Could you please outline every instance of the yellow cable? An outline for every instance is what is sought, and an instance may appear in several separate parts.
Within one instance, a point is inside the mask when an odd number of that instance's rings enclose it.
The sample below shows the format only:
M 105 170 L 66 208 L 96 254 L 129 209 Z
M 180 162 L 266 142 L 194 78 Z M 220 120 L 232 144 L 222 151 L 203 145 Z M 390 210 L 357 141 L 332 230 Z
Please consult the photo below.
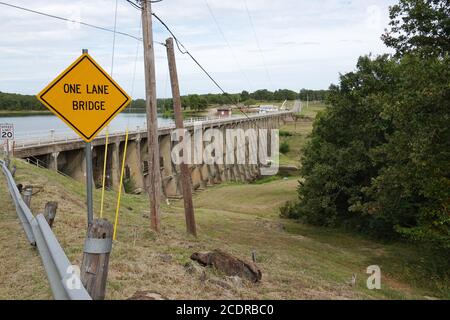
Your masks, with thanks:
M 113 240 L 116 240 L 116 234 L 118 222 L 118 217 L 120 205 L 122 186 L 124 171 L 126 156 L 128 137 L 128 127 L 126 130 L 126 134 L 123 158 L 121 172 L 120 182 L 119 187 L 118 198 L 117 202 L 115 220 L 113 236 Z
M 102 182 L 101 204 L 100 213 L 100 218 L 103 218 L 103 214 L 104 198 L 105 188 L 106 174 L 107 160 L 108 142 L 108 138 L 109 134 L 108 132 L 108 128 L 106 128 L 106 138 L 105 145 L 104 164 Z

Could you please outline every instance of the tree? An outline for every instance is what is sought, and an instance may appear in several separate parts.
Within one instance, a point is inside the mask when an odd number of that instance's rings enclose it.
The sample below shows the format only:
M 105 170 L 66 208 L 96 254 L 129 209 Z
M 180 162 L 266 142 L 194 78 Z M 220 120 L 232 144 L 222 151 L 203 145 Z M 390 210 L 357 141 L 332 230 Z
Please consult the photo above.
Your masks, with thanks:
M 240 97 L 241 97 L 241 101 L 245 101 L 249 99 L 250 99 L 250 95 L 249 92 L 244 90 L 244 91 L 241 92 Z
M 330 105 L 316 120 L 311 138 L 304 150 L 301 172 L 303 179 L 299 184 L 299 201 L 296 211 L 290 214 L 311 223 L 323 225 L 346 225 L 381 238 L 402 237 L 423 244 L 434 250 L 441 250 L 440 256 L 448 257 L 450 250 L 450 129 L 448 125 L 450 118 L 450 88 L 447 83 L 450 78 L 450 59 L 445 42 L 442 38 L 424 36 L 423 26 L 430 26 L 437 23 L 436 18 L 449 1 L 402 1 L 390 10 L 394 20 L 400 15 L 403 22 L 393 21 L 397 31 L 403 30 L 404 34 L 386 41 L 397 50 L 395 58 L 385 55 L 377 58 L 363 57 L 358 60 L 357 70 L 341 76 L 339 85 L 330 87 L 329 101 Z
M 390 29 L 386 31 L 382 38 L 386 45 L 395 49 L 398 57 L 415 51 L 420 51 L 421 55 L 428 56 L 438 56 L 442 57 L 449 54 L 450 50 L 450 2 L 447 0 L 400 0 L 398 4 L 390 7 Z
M 373 60 L 369 57 L 361 57 L 358 62 L 356 71 L 340 76 L 340 85 L 330 87 L 329 107 L 316 119 L 310 141 L 307 143 L 301 160 L 302 164 L 301 173 L 303 180 L 299 182 L 299 197 L 298 216 L 310 223 L 329 226 L 336 226 L 341 224 L 345 221 L 359 224 L 363 222 L 359 219 L 353 219 L 357 215 L 349 212 L 351 206 L 367 200 L 361 188 L 370 186 L 371 178 L 375 177 L 378 169 L 374 164 L 369 154 L 370 148 L 381 145 L 385 141 L 383 133 L 389 126 L 389 121 L 379 117 L 384 101 L 382 93 L 391 89 L 390 75 L 393 64 L 386 55 Z
M 0 110 L 12 110 L 16 111 L 33 110 L 47 110 L 39 101 L 35 96 L 6 93 L 0 92 Z
M 383 109 L 383 116 L 392 120 L 392 131 L 386 135 L 387 142 L 371 150 L 374 162 L 380 169 L 370 186 L 363 191 L 371 200 L 361 207 L 365 213 L 374 215 L 394 228 L 395 232 L 411 240 L 430 244 L 432 247 L 450 249 L 450 129 L 449 125 L 450 115 L 449 105 L 450 95 L 448 84 L 442 79 L 450 79 L 450 58 L 441 58 L 425 59 L 414 55 L 404 57 L 397 66 L 398 74 L 396 78 L 395 93 L 390 98 L 390 103 Z
M 261 101 L 271 101 L 273 98 L 273 94 L 272 92 L 265 89 L 261 89 L 254 92 L 250 95 L 253 99 Z
M 244 100 L 244 105 L 246 106 L 250 106 L 258 104 L 257 103 L 257 101 L 253 99 L 249 99 L 245 101 Z
M 297 98 L 297 94 L 294 91 L 286 89 L 279 89 L 281 90 L 276 90 L 273 95 L 273 99 L 279 101 L 290 100 L 294 100 Z

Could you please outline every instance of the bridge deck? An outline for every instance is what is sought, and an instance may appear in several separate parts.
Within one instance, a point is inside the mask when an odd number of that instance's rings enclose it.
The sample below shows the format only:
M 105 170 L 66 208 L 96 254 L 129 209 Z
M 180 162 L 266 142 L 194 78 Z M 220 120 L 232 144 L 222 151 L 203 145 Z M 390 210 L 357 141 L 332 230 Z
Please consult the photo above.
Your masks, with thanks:
M 14 140 L 14 150 L 19 152 L 24 149 L 70 143 L 83 143 L 83 141 L 74 131 L 67 131 L 56 133 L 49 130 L 46 132 L 36 133 Z M 262 114 L 251 114 L 244 116 L 238 116 L 226 118 L 193 118 L 185 121 L 184 124 L 186 129 L 191 129 L 196 125 L 200 124 L 204 127 L 215 127 L 227 124 L 248 121 L 264 119 L 282 115 L 285 116 L 292 114 L 291 110 L 290 111 L 274 112 Z M 129 135 L 133 135 L 139 134 L 144 137 L 147 133 L 146 128 L 137 127 L 129 130 Z M 107 132 L 103 131 L 92 141 L 93 145 L 105 143 L 104 142 Z M 175 128 L 174 124 L 167 126 L 163 126 L 158 128 L 159 135 L 167 134 Z M 109 132 L 109 137 L 113 139 L 119 137 L 123 137 L 125 134 L 125 130 L 119 130 L 117 131 Z

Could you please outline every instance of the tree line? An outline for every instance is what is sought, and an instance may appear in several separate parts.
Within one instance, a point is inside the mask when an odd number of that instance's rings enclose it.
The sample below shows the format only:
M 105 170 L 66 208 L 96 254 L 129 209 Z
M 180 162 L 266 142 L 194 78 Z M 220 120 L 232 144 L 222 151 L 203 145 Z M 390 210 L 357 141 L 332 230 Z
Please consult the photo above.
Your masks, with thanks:
M 341 75 L 339 85 L 331 85 L 328 100 L 328 107 L 316 118 L 313 131 L 301 157 L 301 177 L 298 189 L 298 201 L 282 207 L 282 215 L 320 226 L 347 227 L 381 239 L 405 239 L 440 252 L 435 256 L 445 261 L 450 262 L 450 85 L 450 29 L 448 23 L 450 8 L 444 0 L 402 0 L 390 8 L 390 27 L 382 37 L 385 44 L 395 50 L 394 55 L 364 56 L 359 58 L 355 71 Z
M 209 105 L 230 105 L 238 103 L 245 105 L 254 105 L 260 102 L 271 102 L 300 99 L 303 100 L 318 100 L 323 101 L 328 97 L 329 90 L 309 90 L 303 89 L 297 92 L 287 89 L 281 89 L 273 92 L 266 89 L 261 89 L 253 92 L 243 91 L 241 93 L 229 94 L 192 94 L 181 96 L 182 107 L 184 110 L 197 111 L 205 110 Z M 42 111 L 47 110 L 39 101 L 35 96 L 0 92 L 0 110 L 15 111 L 25 111 L 29 110 L 38 111 Z M 170 112 L 173 108 L 172 99 L 157 99 L 158 113 Z M 145 99 L 134 99 L 130 105 L 131 111 L 145 112 Z

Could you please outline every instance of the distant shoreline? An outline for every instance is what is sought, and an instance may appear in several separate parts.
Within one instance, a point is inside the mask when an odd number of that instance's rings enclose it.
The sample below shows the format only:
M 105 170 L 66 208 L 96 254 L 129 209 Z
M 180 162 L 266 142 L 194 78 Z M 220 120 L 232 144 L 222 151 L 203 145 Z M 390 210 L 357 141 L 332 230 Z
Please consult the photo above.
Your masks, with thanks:
M 14 117 L 19 116 L 17 117 L 38 116 L 51 116 L 55 115 L 51 112 L 46 110 L 41 111 L 37 110 L 19 110 L 15 111 L 9 110 L 0 110 L 0 117 Z M 197 112 L 188 110 L 190 111 L 183 111 L 183 115 L 186 117 L 193 117 L 204 116 L 207 114 L 204 112 Z M 144 110 L 136 110 L 136 109 L 131 112 L 126 110 L 121 113 L 128 114 L 146 114 L 145 108 Z M 173 118 L 173 113 L 167 114 L 162 113 L 158 113 L 158 117 L 169 118 Z
M 53 114 L 49 111 L 29 110 L 30 111 L 23 110 L 17 111 L 5 110 L 1 110 L 0 113 L 0 117 L 6 117 L 23 116 L 27 116 L 46 115 L 51 115 Z

